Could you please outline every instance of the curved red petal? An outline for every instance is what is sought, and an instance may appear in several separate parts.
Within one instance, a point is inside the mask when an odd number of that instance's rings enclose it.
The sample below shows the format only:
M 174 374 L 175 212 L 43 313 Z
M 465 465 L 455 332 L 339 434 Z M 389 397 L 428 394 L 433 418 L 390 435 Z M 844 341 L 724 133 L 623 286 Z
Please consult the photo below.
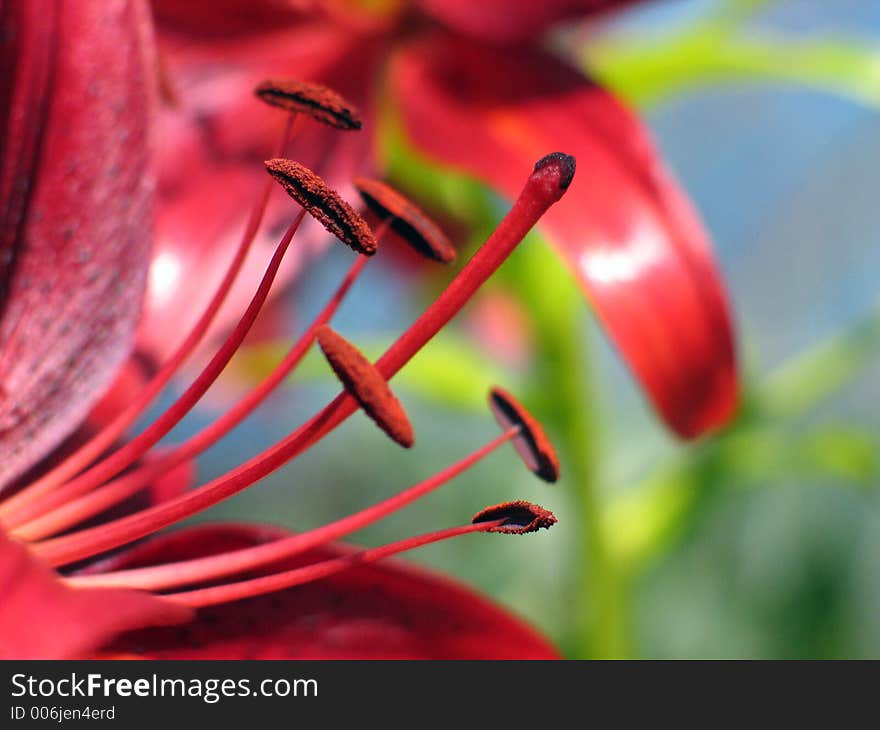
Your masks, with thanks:
M 173 350 L 207 305 L 240 239 L 248 215 L 266 179 L 263 161 L 274 154 L 287 113 L 268 107 L 254 97 L 253 88 L 268 77 L 290 77 L 323 83 L 338 91 L 360 109 L 366 128 L 358 132 L 340 132 L 304 119 L 287 154 L 315 170 L 347 199 L 356 200 L 349 182 L 356 174 L 373 169 L 374 109 L 369 81 L 376 59 L 376 46 L 326 24 L 298 23 L 271 33 L 207 39 L 191 38 L 159 25 L 163 69 L 175 101 L 165 107 L 161 118 L 160 179 L 156 245 L 143 321 L 137 339 L 144 353 L 160 362 Z M 273 196 L 261 230 L 239 276 L 217 318 L 216 333 L 239 318 L 295 209 L 283 195 Z M 276 292 L 299 272 L 305 260 L 324 248 L 328 236 L 318 224 L 305 221 L 277 276 Z
M 411 46 L 396 59 L 391 75 L 410 135 L 427 153 L 477 175 L 507 194 L 514 195 L 522 169 L 552 150 L 561 149 L 577 157 L 579 171 L 566 195 L 541 223 L 587 294 L 609 334 L 666 422 L 679 434 L 690 438 L 727 422 L 737 405 L 738 387 L 732 329 L 724 287 L 704 231 L 688 203 L 661 164 L 642 126 L 607 92 L 542 51 L 493 49 L 436 35 Z
M 150 23 L 145 5 L 136 1 L 114 0 L 102 3 L 35 2 L 4 3 L 0 29 L 4 74 L 0 94 L 4 99 L 2 148 L 0 162 L 0 260 L 0 452 L 0 485 L 6 484 L 50 451 L 82 420 L 129 351 L 142 300 L 150 251 L 153 192 L 151 126 L 155 97 Z
M 478 3 L 471 0 L 418 0 L 424 11 L 457 32 L 485 41 L 511 43 L 534 37 L 552 25 L 568 19 L 584 17 L 634 4 L 641 0 L 540 0 L 482 0 Z
M 190 619 L 191 612 L 180 606 L 142 592 L 113 589 L 73 589 L 64 585 L 52 570 L 31 556 L 25 546 L 11 540 L 0 530 L 0 588 L 3 598 L 0 602 L 0 659 L 59 659 L 86 658 L 121 632 L 140 627 L 174 624 Z
M 192 37 L 207 38 L 265 32 L 297 22 L 311 15 L 316 0 L 213 0 L 209 3 L 199 0 L 150 0 L 157 24 L 169 30 L 184 33 Z
M 394 658 L 475 659 L 551 659 L 559 656 L 550 644 L 525 624 L 460 584 L 391 560 L 381 564 L 354 569 L 325 580 L 257 598 L 200 610 L 195 621 L 181 628 L 137 631 L 114 642 L 111 651 L 142 654 L 150 658 L 235 659 L 364 659 Z M 100 569 L 136 567 L 169 560 L 178 560 L 256 544 L 288 534 L 276 528 L 239 525 L 202 526 L 156 538 L 100 565 Z M 277 567 L 289 567 L 337 555 L 335 550 L 321 550 Z

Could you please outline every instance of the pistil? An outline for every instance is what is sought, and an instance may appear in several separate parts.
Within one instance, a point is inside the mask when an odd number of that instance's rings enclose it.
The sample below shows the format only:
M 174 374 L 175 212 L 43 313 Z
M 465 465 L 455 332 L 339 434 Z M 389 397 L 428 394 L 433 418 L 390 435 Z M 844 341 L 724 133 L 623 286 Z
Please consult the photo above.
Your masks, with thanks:
M 199 512 L 250 486 L 304 451 L 355 411 L 356 401 L 344 392 L 309 421 L 282 440 L 228 473 L 197 489 L 135 514 L 92 528 L 34 545 L 34 550 L 52 565 L 61 565 L 97 554 L 144 536 Z M 502 263 L 550 206 L 561 198 L 573 178 L 575 163 L 572 157 L 557 152 L 539 160 L 510 212 L 444 292 L 386 352 L 376 363 L 376 368 L 387 381 L 449 321 Z

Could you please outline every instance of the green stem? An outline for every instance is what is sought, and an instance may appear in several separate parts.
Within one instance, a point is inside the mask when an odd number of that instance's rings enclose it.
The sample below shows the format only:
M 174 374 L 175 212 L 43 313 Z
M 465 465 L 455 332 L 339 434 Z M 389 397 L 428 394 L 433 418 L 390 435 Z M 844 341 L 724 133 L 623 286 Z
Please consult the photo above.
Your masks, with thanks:
M 628 587 L 609 550 L 604 529 L 603 500 L 598 488 L 599 477 L 597 433 L 591 372 L 588 354 L 577 331 L 569 331 L 556 338 L 557 348 L 553 380 L 559 405 L 555 415 L 566 456 L 567 480 L 575 499 L 581 534 L 581 543 L 573 590 L 575 607 L 572 643 L 575 655 L 602 658 L 623 658 L 631 653 L 629 634 Z M 569 329 L 578 329 L 569 321 Z
M 545 385 L 531 394 L 529 399 L 554 438 L 562 456 L 562 483 L 574 502 L 574 514 L 570 518 L 577 527 L 579 542 L 570 574 L 573 578 L 567 588 L 572 617 L 565 645 L 570 655 L 578 657 L 623 657 L 630 654 L 628 598 L 628 584 L 615 561 L 607 540 L 604 498 L 600 492 L 600 452 L 598 420 L 589 348 L 584 333 L 588 314 L 579 291 L 546 246 L 536 242 L 518 253 L 512 264 L 530 272 L 526 276 L 512 272 L 519 285 L 519 292 L 527 301 L 536 325 L 537 374 L 530 381 Z

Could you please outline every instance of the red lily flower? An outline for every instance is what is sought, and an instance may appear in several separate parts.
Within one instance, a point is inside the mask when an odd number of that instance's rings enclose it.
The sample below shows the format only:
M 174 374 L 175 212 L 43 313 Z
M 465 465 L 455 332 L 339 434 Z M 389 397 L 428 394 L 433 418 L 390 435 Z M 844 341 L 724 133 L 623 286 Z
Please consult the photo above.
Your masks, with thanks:
M 252 485 L 314 444 L 360 407 L 395 441 L 410 447 L 414 438 L 405 412 L 386 383 L 453 317 L 548 209 L 564 195 L 574 176 L 574 158 L 556 152 L 538 160 L 508 216 L 443 293 L 374 365 L 326 324 L 390 227 L 436 258 L 447 256 L 447 244 L 422 213 L 379 183 L 360 185 L 384 221 L 374 233 L 351 207 L 308 167 L 286 158 L 271 159 L 265 169 L 300 206 L 287 205 L 286 229 L 238 322 L 185 393 L 141 433 L 119 446 L 119 438 L 208 331 L 230 290 L 235 273 L 260 229 L 269 189 L 259 197 L 240 245 L 204 311 L 148 384 L 128 395 L 120 411 L 109 410 L 94 433 L 78 433 L 61 452 L 53 452 L 110 387 L 133 342 L 141 311 L 152 235 L 152 123 L 156 102 L 150 19 L 138 0 L 79 3 L 44 1 L 3 4 L 0 19 L 4 68 L 0 170 L 4 264 L 0 352 L 4 460 L 0 477 L 0 658 L 63 658 L 98 654 L 174 657 L 555 657 L 554 649 L 528 627 L 462 586 L 414 569 L 374 562 L 428 543 L 477 532 L 521 534 L 552 526 L 556 518 L 538 506 L 517 500 L 481 510 L 468 523 L 362 551 L 331 543 L 415 501 L 510 441 L 529 470 L 548 482 L 559 477 L 555 454 L 540 426 L 505 390 L 493 389 L 489 403 L 503 431 L 499 437 L 427 479 L 364 510 L 305 533 L 295 535 L 261 526 L 212 526 L 150 536 Z M 271 375 L 215 422 L 172 450 L 151 450 L 209 388 L 253 325 L 306 212 L 359 254 L 336 293 Z M 282 382 L 316 339 L 346 388 L 331 404 L 267 450 L 195 490 L 183 491 L 178 470 L 243 419 Z M 273 83 L 274 103 L 295 109 L 311 106 L 321 120 L 339 112 L 335 95 L 322 88 Z M 285 152 L 295 116 L 289 113 L 279 149 Z M 148 505 L 129 501 L 153 485 Z
M 391 102 L 415 145 L 430 157 L 476 176 L 509 197 L 517 194 L 522 169 L 549 148 L 562 147 L 577 157 L 584 171 L 565 198 L 541 221 L 546 233 L 569 266 L 613 340 L 665 422 L 682 437 L 693 437 L 727 423 L 737 406 L 738 390 L 733 335 L 725 292 L 703 227 L 654 151 L 648 135 L 635 117 L 612 95 L 543 47 L 541 38 L 552 24 L 629 4 L 619 0 L 556 0 L 538 3 L 527 0 L 417 0 L 389 3 L 380 11 L 367 12 L 358 2 L 343 0 L 327 3 L 224 0 L 221 4 L 154 0 L 166 76 L 179 91 L 176 112 L 168 116 L 171 129 L 190 129 L 186 144 L 170 143 L 166 156 L 180 164 L 166 165 L 162 176 L 176 180 L 161 196 L 159 250 L 172 259 L 189 255 L 165 229 L 190 226 L 204 217 L 204 210 L 230 210 L 229 199 L 238 195 L 242 152 L 268 130 L 237 102 L 244 94 L 212 94 L 212 88 L 248 88 L 270 73 L 287 73 L 333 85 L 361 106 L 372 130 L 376 98 Z M 195 154 L 204 156 L 199 169 L 227 171 L 229 197 L 213 195 L 211 203 L 191 202 L 204 187 L 198 179 L 181 183 L 175 169 L 191 169 Z M 346 155 L 347 169 L 375 165 L 367 144 Z M 162 311 L 161 302 L 151 300 L 149 311 Z

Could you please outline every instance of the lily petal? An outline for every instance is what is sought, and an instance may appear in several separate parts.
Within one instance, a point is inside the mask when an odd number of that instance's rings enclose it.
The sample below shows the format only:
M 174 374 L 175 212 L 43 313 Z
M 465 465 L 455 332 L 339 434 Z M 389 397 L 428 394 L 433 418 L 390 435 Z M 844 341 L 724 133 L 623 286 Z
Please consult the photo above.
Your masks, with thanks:
M 521 621 L 459 583 L 395 561 L 360 567 L 327 579 L 266 596 L 200 610 L 194 622 L 180 628 L 137 631 L 114 642 L 110 651 L 142 654 L 149 658 L 322 659 L 434 658 L 439 659 L 553 659 L 559 656 L 549 643 Z M 100 570 L 138 567 L 168 560 L 179 560 L 254 545 L 289 534 L 277 528 L 240 525 L 217 525 L 194 528 L 158 537 L 95 567 Z M 338 555 L 340 548 L 312 552 L 277 568 L 286 568 Z
M 736 408 L 738 397 L 737 374 L 732 329 L 724 288 L 706 234 L 686 199 L 662 165 L 639 121 L 606 91 L 551 56 L 537 49 L 492 49 L 437 34 L 415 42 L 395 58 L 391 79 L 413 142 L 433 156 L 476 175 L 508 195 L 515 194 L 521 170 L 528 162 L 559 148 L 577 157 L 579 172 L 565 198 L 543 219 L 544 228 L 584 289 L 609 334 L 668 425 L 683 437 L 693 437 L 725 423 Z
M 41 459 L 77 426 L 111 380 L 129 351 L 145 287 L 151 240 L 153 180 L 150 124 L 155 98 L 150 20 L 144 4 L 135 0 L 112 0 L 100 3 L 34 2 L 3 3 L 0 32 L 4 73 L 0 88 L 3 132 L 0 159 L 0 383 L 0 487 Z
M 297 22 L 307 16 L 316 4 L 316 0 L 212 0 L 211 4 L 201 0 L 150 0 L 158 25 L 167 29 L 185 33 L 192 37 L 218 37 L 246 33 L 264 32 Z
M 191 617 L 191 612 L 183 607 L 142 592 L 114 589 L 73 589 L 64 585 L 52 570 L 31 556 L 26 547 L 12 540 L 0 531 L 0 614 L 0 659 L 57 659 L 86 658 L 120 632 L 140 627 L 181 623 Z M 28 626 L 37 628 L 33 630 L 22 630 Z
M 483 41 L 513 43 L 535 37 L 552 25 L 567 19 L 584 17 L 634 4 L 641 0 L 542 0 L 538 2 L 531 0 L 482 0 L 478 3 L 471 0 L 419 0 L 419 4 L 426 14 L 433 16 L 455 31 Z

